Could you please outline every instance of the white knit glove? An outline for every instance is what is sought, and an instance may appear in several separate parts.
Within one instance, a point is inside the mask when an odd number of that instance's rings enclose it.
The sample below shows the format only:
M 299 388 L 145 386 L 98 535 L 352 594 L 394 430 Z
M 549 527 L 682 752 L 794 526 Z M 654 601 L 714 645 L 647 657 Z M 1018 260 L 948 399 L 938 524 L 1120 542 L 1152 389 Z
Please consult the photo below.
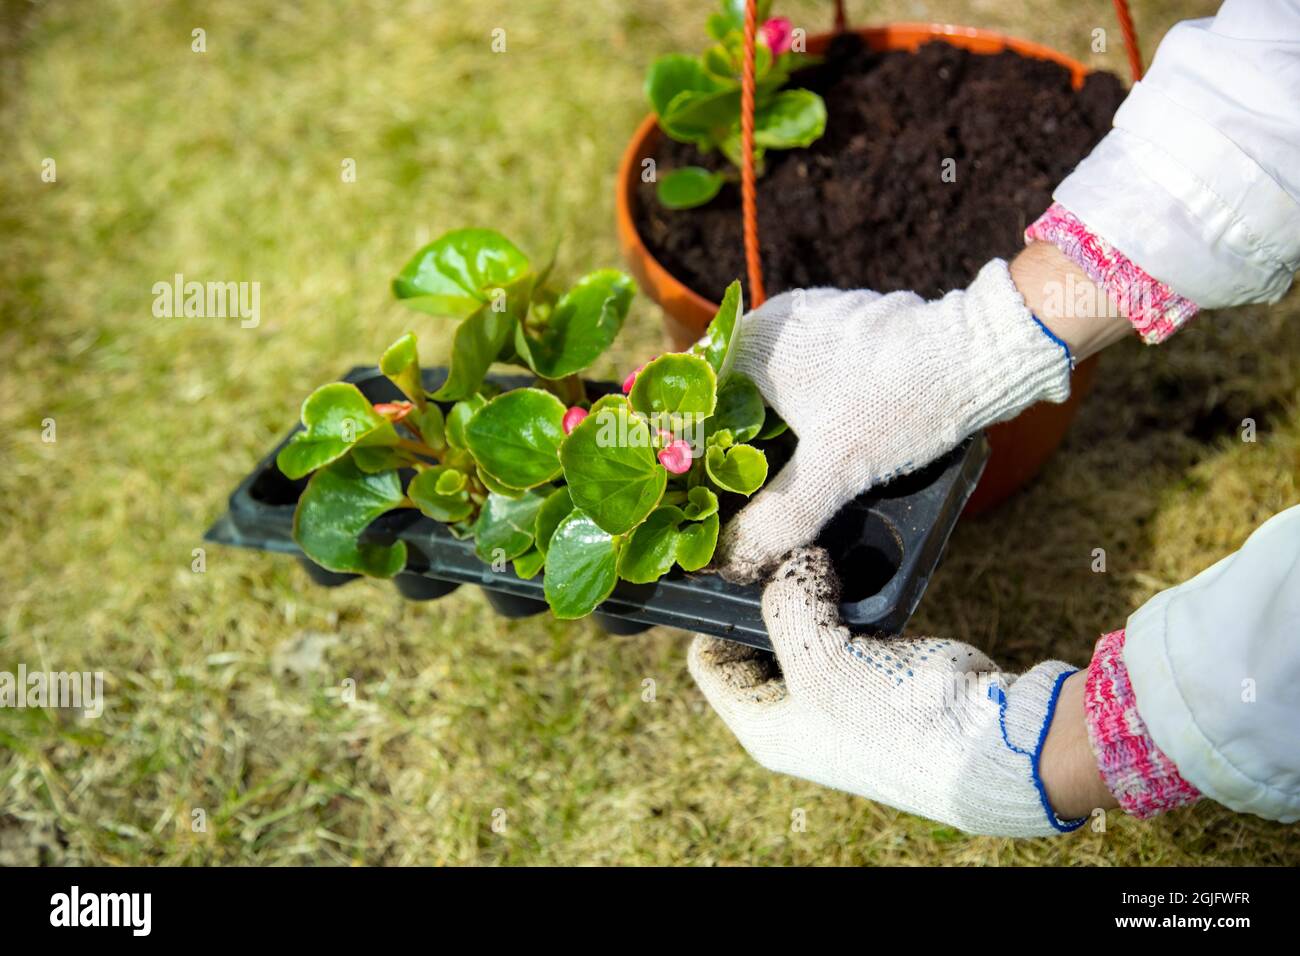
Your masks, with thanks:
M 883 296 L 872 291 L 798 290 L 778 295 L 742 319 L 734 368 L 750 377 L 799 439 L 795 454 L 777 476 L 722 531 L 718 562 L 725 578 L 745 582 L 755 580 L 789 549 L 812 542 L 820 528 L 847 502 L 875 484 L 926 465 L 978 429 L 1013 416 L 1040 399 L 1061 403 L 1069 396 L 1069 352 L 1038 323 L 1013 284 L 1003 259 L 989 262 L 968 288 L 929 302 L 908 291 Z
M 860 795 L 974 833 L 1010 836 L 1050 835 L 1077 827 L 1083 821 L 1063 822 L 1052 813 L 1037 768 L 1061 683 L 1075 669 L 1061 662 L 1044 662 L 1021 676 L 1003 673 L 980 651 L 959 642 L 935 639 L 855 639 L 840 625 L 835 582 L 825 551 L 805 548 L 789 556 L 763 594 L 762 609 L 776 657 L 730 642 L 698 634 L 690 648 L 689 669 L 704 695 L 746 749 L 763 767 Z

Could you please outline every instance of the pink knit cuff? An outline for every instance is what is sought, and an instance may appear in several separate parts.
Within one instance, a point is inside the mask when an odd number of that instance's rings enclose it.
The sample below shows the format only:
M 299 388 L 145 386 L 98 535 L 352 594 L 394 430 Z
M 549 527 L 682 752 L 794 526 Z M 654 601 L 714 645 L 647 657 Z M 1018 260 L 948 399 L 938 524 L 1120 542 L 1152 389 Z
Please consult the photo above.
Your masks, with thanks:
M 1122 655 L 1126 631 L 1119 630 L 1100 637 L 1087 672 L 1085 684 L 1085 711 L 1090 741 L 1103 781 L 1125 811 L 1139 819 L 1198 801 L 1202 795 L 1181 776 L 1173 763 L 1156 745 L 1137 709 L 1136 700 Z
M 1122 315 L 1126 316 L 1145 342 L 1152 344 L 1161 343 L 1186 323 L 1199 309 L 1195 303 L 1175 293 L 1165 284 L 1152 277 L 1104 239 L 1089 230 L 1087 226 L 1065 207 L 1055 201 L 1025 232 L 1026 241 L 1045 241 L 1053 244 L 1107 294 Z

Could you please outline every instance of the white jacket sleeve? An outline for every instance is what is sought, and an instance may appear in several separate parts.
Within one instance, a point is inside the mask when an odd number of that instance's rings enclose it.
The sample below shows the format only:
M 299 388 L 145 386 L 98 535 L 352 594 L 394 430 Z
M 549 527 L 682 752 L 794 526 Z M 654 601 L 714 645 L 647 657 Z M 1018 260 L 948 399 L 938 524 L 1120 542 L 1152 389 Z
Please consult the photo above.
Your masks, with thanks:
M 1208 797 L 1235 810 L 1289 823 L 1300 820 L 1300 505 L 1273 517 L 1250 536 L 1241 549 L 1183 584 L 1156 595 L 1128 619 L 1123 656 L 1139 713 L 1155 743 L 1174 763 L 1182 777 Z
M 1300 264 L 1300 0 L 1226 0 L 1215 18 L 1180 22 L 1166 35 L 1145 78 L 1135 86 L 1115 116 L 1112 131 L 1056 190 L 1053 198 L 1149 274 L 1203 308 L 1277 300 L 1286 292 Z

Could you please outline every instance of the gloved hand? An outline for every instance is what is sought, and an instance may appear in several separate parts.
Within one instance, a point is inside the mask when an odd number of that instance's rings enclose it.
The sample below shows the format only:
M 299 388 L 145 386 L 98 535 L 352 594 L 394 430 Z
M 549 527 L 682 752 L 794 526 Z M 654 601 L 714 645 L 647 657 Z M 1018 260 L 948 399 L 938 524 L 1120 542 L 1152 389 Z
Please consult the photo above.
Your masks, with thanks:
M 848 500 L 890 477 L 920 468 L 985 426 L 1012 417 L 1038 400 L 1063 401 L 1069 396 L 1069 351 L 1033 317 L 1000 258 L 987 264 L 968 288 L 929 302 L 912 293 L 880 294 L 868 291 L 798 290 L 781 294 L 741 319 L 734 369 L 749 376 L 799 439 L 795 454 L 776 477 L 722 530 L 718 563 L 723 576 L 740 583 L 755 580 L 791 548 L 812 542 L 820 529 Z
M 783 677 L 777 674 L 770 655 L 701 634 L 694 639 L 689 656 L 689 670 L 708 700 L 748 752 L 764 767 L 853 793 L 974 833 L 1014 836 L 1048 835 L 1078 827 L 1083 821 L 1061 822 L 1052 811 L 1039 773 L 1039 760 L 1062 682 L 1075 669 L 1061 662 L 1046 662 L 1019 676 L 1002 672 L 977 649 L 948 639 L 856 639 L 840 624 L 835 579 L 825 551 L 805 548 L 788 557 L 763 595 L 762 609 Z

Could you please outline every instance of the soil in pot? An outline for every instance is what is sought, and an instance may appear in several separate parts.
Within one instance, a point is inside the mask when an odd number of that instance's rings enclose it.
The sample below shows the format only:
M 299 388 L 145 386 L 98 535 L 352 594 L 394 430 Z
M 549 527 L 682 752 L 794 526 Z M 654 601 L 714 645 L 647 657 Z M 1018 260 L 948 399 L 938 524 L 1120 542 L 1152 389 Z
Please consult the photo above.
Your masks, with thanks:
M 966 285 L 991 256 L 1012 257 L 1023 245 L 1023 228 L 1049 205 L 1053 188 L 1103 138 L 1126 91 L 1114 74 L 1092 73 L 1077 92 L 1065 67 L 1010 52 L 978 55 L 941 42 L 926 43 L 915 53 L 869 51 L 855 34 L 834 38 L 822 64 L 799 73 L 794 84 L 821 92 L 829 109 L 826 135 L 807 149 L 768 153 L 766 174 L 757 183 L 765 284 L 769 293 L 823 285 L 884 291 L 913 290 L 928 298 Z M 727 186 L 707 207 L 678 211 L 665 210 L 654 196 L 654 183 L 639 186 L 637 226 L 652 256 L 705 299 L 718 302 L 727 284 L 744 273 L 739 187 Z M 657 169 L 668 170 L 694 164 L 721 170 L 726 160 L 662 136 L 655 154 Z

